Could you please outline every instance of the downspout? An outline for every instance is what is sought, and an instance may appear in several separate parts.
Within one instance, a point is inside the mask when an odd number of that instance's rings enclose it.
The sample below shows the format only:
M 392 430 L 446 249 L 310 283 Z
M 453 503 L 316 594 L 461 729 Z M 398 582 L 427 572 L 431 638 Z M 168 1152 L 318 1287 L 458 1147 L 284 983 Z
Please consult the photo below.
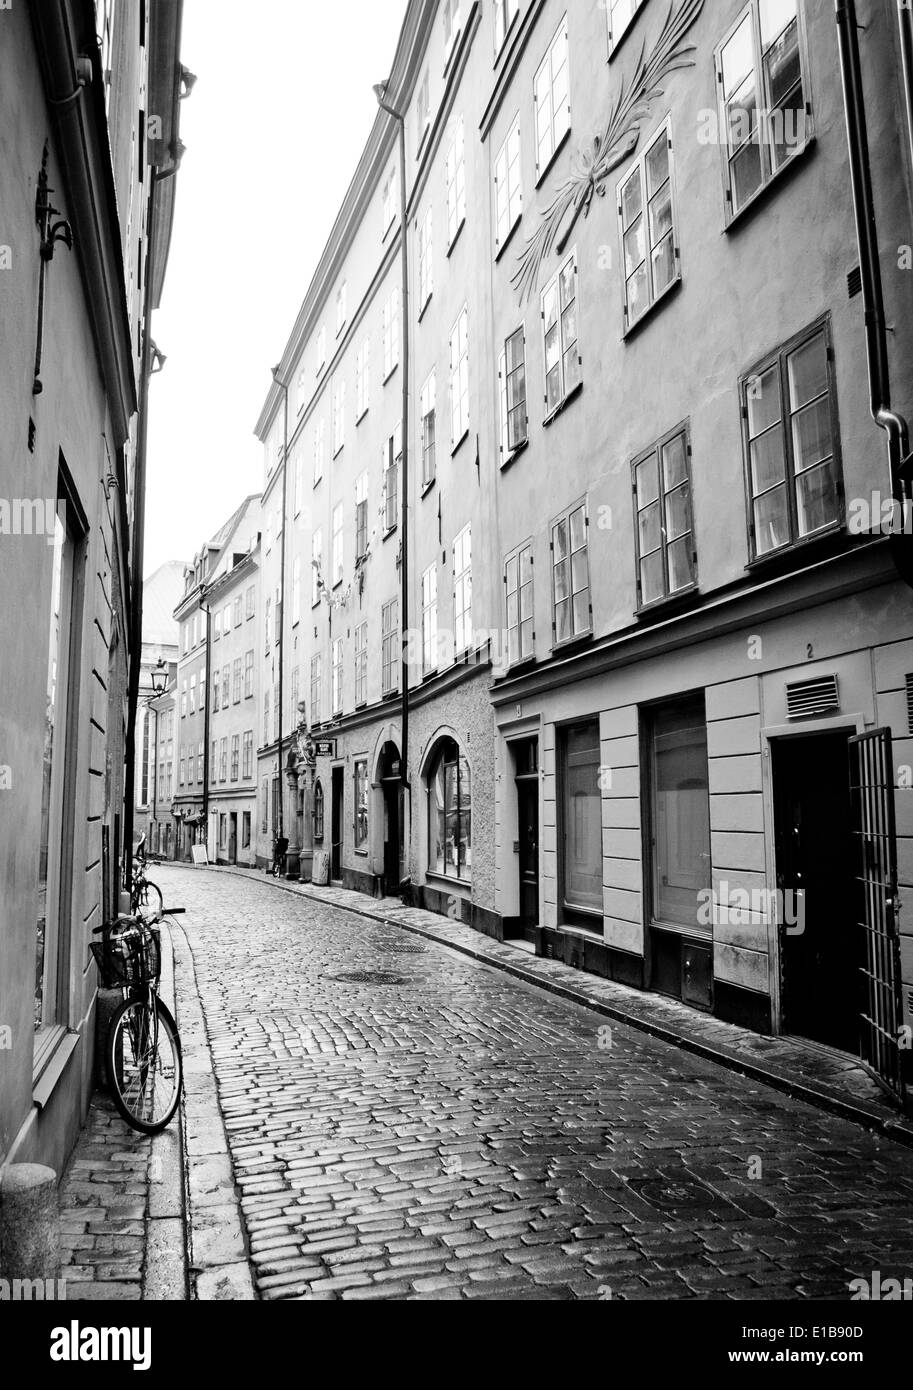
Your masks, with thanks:
M 278 809 L 278 837 L 284 837 L 284 802 L 283 747 L 284 688 L 283 677 L 284 653 L 286 544 L 287 522 L 288 440 L 288 385 L 280 382 L 277 369 L 273 373 L 276 384 L 281 386 L 284 394 L 284 429 L 282 495 L 282 527 L 280 555 L 279 618 L 278 743 L 277 749 L 279 786 Z
M 410 803 L 409 827 L 411 835 L 411 787 L 409 775 L 409 649 L 408 634 L 409 612 L 409 448 L 410 432 L 409 389 L 410 352 L 409 281 L 408 265 L 405 116 L 398 115 L 400 162 L 402 290 L 401 294 L 402 374 L 402 476 L 401 499 L 402 550 L 401 561 L 401 629 L 402 647 L 401 684 L 401 780 L 404 796 Z
M 838 44 L 847 131 L 851 183 L 861 274 L 869 379 L 870 411 L 876 423 L 887 435 L 891 487 L 901 520 L 905 520 L 909 503 L 909 493 L 902 474 L 909 461 L 909 432 L 906 419 L 891 408 L 889 366 L 883 292 L 879 259 L 875 211 L 858 38 L 855 0 L 835 0 Z M 890 538 L 892 557 L 899 576 L 909 587 L 913 587 L 913 561 L 901 527 L 894 526 Z
M 897 7 L 902 63 L 903 85 L 911 170 L 913 170 L 913 11 L 908 0 L 897 0 Z
M 209 814 L 211 705 L 212 696 L 211 681 L 211 607 L 204 605 L 204 599 L 208 597 L 204 584 L 201 589 L 199 607 L 206 615 L 205 695 L 204 712 L 204 766 L 203 789 L 203 823 L 204 845 L 208 853 L 208 818 Z

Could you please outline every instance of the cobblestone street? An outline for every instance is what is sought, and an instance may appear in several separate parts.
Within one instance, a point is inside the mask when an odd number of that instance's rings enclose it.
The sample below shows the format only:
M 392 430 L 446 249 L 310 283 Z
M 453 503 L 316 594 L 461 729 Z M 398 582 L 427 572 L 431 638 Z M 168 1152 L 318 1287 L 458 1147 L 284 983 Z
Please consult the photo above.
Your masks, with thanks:
M 190 942 L 256 1291 L 261 1298 L 380 1298 L 847 1299 L 854 1276 L 909 1276 L 913 1267 L 913 1152 L 632 1029 L 388 924 L 281 891 L 268 882 L 165 867 L 157 871 L 168 903 L 187 906 L 181 926 Z M 193 984 L 179 964 L 177 1003 Z

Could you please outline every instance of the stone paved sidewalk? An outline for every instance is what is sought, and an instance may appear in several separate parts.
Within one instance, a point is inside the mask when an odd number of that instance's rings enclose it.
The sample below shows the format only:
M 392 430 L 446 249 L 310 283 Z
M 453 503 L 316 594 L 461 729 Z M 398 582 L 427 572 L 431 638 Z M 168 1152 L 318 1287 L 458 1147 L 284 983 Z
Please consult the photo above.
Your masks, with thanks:
M 464 925 L 427 910 L 404 907 L 399 898 L 373 898 L 353 890 L 276 880 L 258 870 L 221 867 L 194 871 L 205 874 L 242 876 L 380 921 L 386 921 L 434 941 L 441 942 L 477 960 L 669 1042 L 913 1146 L 913 1119 L 903 1116 L 866 1069 L 846 1056 L 791 1037 L 766 1037 L 703 1014 L 679 1002 L 602 979 L 551 960 L 535 957 L 525 943 L 499 942 Z

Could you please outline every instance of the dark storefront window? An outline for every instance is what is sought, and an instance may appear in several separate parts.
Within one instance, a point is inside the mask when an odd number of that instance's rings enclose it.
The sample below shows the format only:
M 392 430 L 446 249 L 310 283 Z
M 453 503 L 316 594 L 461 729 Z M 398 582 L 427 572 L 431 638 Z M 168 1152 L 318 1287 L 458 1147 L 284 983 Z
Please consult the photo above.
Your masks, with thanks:
M 471 872 L 471 776 L 468 762 L 452 739 L 445 739 L 439 746 L 428 775 L 429 841 L 429 867 L 431 871 L 451 878 L 468 879 Z
M 599 778 L 600 760 L 600 744 L 598 719 L 563 729 L 560 736 L 561 825 L 563 852 L 561 867 L 562 906 L 564 922 L 601 931 L 603 909 L 602 822 Z
M 653 920 L 677 924 L 696 931 L 698 923 L 698 892 L 711 886 L 709 798 L 706 724 L 703 698 L 657 708 L 652 715 L 652 776 L 654 856 L 653 869 Z

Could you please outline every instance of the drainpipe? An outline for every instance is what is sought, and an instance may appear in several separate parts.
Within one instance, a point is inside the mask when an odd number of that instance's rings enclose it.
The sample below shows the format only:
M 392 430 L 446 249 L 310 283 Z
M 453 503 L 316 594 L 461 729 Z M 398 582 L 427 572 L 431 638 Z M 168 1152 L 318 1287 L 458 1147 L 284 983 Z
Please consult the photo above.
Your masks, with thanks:
M 204 844 L 208 853 L 208 819 L 209 813 L 211 705 L 212 696 L 211 683 L 211 606 L 204 606 L 204 599 L 209 598 L 204 584 L 201 589 L 199 601 L 200 610 L 206 614 L 206 646 L 205 669 L 204 740 L 203 816 Z
M 910 500 L 905 474 L 909 466 L 909 431 L 906 419 L 891 408 L 886 326 L 860 58 L 855 0 L 835 0 L 838 44 L 848 140 L 849 162 L 861 275 L 869 376 L 870 410 L 874 420 L 887 436 L 891 487 L 901 520 L 905 520 Z M 913 560 L 902 527 L 893 527 L 890 539 L 893 562 L 902 581 L 913 589 Z
M 900 38 L 905 107 L 907 122 L 907 133 L 910 150 L 911 169 L 913 169 L 913 11 L 908 0 L 897 0 L 897 7 Z
M 282 528 L 280 554 L 279 617 L 278 742 L 278 772 L 279 786 L 278 809 L 278 837 L 284 837 L 284 800 L 283 737 L 284 697 L 283 678 L 284 656 L 285 596 L 286 541 L 287 525 L 288 433 L 288 385 L 280 380 L 280 368 L 276 366 L 273 370 L 273 380 L 284 393 L 284 423 L 282 495 Z

